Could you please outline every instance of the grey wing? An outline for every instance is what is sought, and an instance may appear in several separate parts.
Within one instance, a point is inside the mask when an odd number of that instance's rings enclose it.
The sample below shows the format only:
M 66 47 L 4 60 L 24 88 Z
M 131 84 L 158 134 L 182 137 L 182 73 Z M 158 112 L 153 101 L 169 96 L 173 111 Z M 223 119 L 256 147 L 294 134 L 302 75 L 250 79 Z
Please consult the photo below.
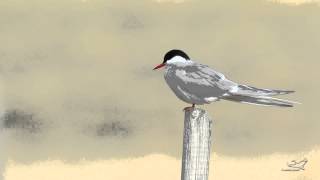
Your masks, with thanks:
M 199 64 L 195 66 L 195 70 L 191 71 L 191 72 L 195 71 L 207 80 L 209 81 L 215 86 L 221 89 L 226 90 L 229 95 L 236 94 L 236 95 L 251 96 L 268 96 L 281 95 L 291 93 L 295 91 L 285 90 L 280 90 L 268 89 L 256 88 L 251 86 L 238 84 L 232 81 L 227 79 L 223 74 L 212 69 L 205 65 Z
M 201 98 L 220 97 L 237 85 L 237 84 L 233 82 L 228 80 L 223 74 L 216 71 L 212 69 L 205 65 L 194 63 L 193 65 L 184 67 L 180 69 L 176 69 L 176 74 L 177 78 L 181 80 L 184 83 L 178 83 L 182 85 L 181 89 L 182 88 L 189 92 L 187 93 L 193 94 Z

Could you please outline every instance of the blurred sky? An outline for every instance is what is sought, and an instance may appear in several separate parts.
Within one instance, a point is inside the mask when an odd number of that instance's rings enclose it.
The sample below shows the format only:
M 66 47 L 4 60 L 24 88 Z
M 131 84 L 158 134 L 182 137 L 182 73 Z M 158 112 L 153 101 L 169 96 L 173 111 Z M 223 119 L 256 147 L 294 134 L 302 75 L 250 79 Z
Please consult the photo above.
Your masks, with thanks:
M 320 8 L 317 1 L 292 5 L 291 1 L 286 3 L 254 0 L 231 1 L 221 0 L 188 0 L 184 1 L 152 0 L 131 1 L 97 0 L 42 1 L 38 0 L 21 1 L 17 0 L 1 0 L 0 5 L 0 45 L 1 123 L 1 147 L 0 158 L 4 162 L 10 160 L 27 165 L 49 159 L 58 159 L 68 163 L 76 163 L 83 158 L 89 161 L 136 158 L 157 154 L 179 159 L 182 151 L 183 109 L 186 105 L 175 97 L 164 81 L 162 71 L 152 71 L 153 67 L 162 62 L 164 53 L 173 48 L 184 49 L 192 59 L 217 69 L 234 81 L 258 87 L 295 90 L 294 94 L 283 97 L 303 103 L 293 108 L 283 108 L 263 107 L 225 102 L 221 102 L 203 106 L 214 119 L 213 137 L 214 135 L 213 151 L 219 155 L 236 158 L 252 158 L 278 153 L 296 153 L 313 150 L 319 144 L 320 128 L 318 105 L 320 83 L 319 78 L 320 20 Z

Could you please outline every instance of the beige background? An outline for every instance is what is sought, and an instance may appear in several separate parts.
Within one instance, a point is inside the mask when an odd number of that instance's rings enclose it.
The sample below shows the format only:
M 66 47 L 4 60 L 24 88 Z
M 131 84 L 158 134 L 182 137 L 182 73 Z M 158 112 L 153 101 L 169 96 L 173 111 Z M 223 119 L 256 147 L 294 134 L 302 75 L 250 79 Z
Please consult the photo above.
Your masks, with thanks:
M 44 1 L 36 0 L 23 1 L 13 0 L 1 0 L 0 5 L 0 55 L 1 133 L 0 168 L 5 180 L 83 179 L 179 179 L 182 142 L 183 116 L 182 109 L 186 105 L 175 97 L 163 80 L 163 73 L 152 71 L 153 67 L 161 62 L 165 52 L 173 48 L 183 49 L 194 59 L 221 71 L 234 81 L 260 87 L 297 90 L 293 95 L 283 97 L 303 103 L 293 108 L 281 108 L 263 107 L 225 102 L 204 106 L 214 119 L 214 140 L 211 173 L 211 179 L 281 179 L 300 180 L 319 179 L 320 155 L 319 143 L 320 127 L 318 106 L 319 90 L 320 8 L 318 2 L 306 3 L 299 1 L 286 3 L 254 0 L 231 1 L 221 0 L 212 1 L 182 0 L 101 1 L 97 0 Z M 281 172 L 288 161 L 305 158 L 310 159 L 304 172 Z

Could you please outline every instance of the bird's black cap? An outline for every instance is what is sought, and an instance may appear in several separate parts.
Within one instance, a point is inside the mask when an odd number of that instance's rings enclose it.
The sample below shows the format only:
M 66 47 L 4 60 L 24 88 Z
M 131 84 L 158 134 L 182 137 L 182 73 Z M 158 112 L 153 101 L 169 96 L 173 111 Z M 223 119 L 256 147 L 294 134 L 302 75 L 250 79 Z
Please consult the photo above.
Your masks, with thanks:
M 186 59 L 186 60 L 190 60 L 189 56 L 184 52 L 182 50 L 174 49 L 169 51 L 165 54 L 163 63 L 165 63 L 172 58 L 176 56 L 180 56 Z

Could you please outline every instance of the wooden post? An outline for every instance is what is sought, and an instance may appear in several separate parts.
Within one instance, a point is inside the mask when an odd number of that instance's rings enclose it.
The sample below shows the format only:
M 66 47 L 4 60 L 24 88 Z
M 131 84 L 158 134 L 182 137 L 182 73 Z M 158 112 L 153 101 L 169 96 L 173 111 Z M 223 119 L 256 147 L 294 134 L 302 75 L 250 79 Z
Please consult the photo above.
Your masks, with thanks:
M 183 147 L 182 165 L 181 180 L 208 180 L 209 162 L 210 157 L 211 135 L 211 127 L 212 121 L 205 110 L 197 108 L 193 109 L 185 112 L 184 126 Z

